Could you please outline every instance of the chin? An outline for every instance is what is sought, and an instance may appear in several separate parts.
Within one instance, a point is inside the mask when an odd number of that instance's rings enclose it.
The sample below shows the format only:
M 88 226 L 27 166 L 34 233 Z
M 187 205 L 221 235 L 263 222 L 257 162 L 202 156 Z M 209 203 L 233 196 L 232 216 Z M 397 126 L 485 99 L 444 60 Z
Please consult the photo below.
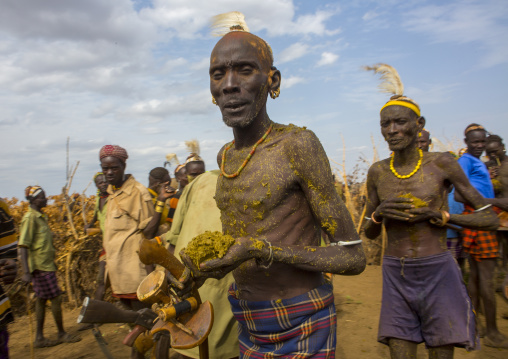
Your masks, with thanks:
M 255 116 L 248 116 L 240 118 L 234 118 L 227 116 L 223 116 L 223 121 L 228 127 L 237 128 L 245 128 L 252 124 L 255 118 Z

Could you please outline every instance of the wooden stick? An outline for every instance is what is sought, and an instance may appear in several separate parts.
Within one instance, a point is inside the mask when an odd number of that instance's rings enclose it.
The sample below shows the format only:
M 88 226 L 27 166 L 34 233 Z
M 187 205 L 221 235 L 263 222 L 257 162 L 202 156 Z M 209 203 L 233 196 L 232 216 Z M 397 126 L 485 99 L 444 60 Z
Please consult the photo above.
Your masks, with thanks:
M 361 217 L 360 217 L 357 229 L 358 234 L 360 234 L 360 233 L 364 218 L 366 214 L 367 204 L 365 204 L 363 209 L 362 212 Z
M 29 322 L 29 331 L 30 349 L 30 353 L 31 359 L 34 359 L 34 348 L 33 331 L 33 327 L 30 304 L 31 305 L 29 297 L 30 293 L 30 284 L 26 284 L 26 298 L 27 314 Z

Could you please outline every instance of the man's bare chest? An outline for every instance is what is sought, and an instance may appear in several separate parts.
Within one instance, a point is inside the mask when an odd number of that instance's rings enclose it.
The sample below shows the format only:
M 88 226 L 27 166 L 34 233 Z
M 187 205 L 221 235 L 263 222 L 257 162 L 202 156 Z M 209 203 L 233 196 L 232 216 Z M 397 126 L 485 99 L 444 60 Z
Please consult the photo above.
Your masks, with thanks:
M 381 201 L 398 197 L 403 197 L 413 199 L 413 201 L 420 200 L 424 202 L 417 202 L 418 206 L 427 205 L 433 207 L 436 205 L 441 206 L 445 198 L 448 191 L 445 185 L 444 173 L 438 168 L 428 163 L 421 168 L 416 174 L 409 178 L 402 179 L 395 176 L 387 166 L 380 174 L 377 179 L 376 187 L 379 199 Z
M 291 163 L 284 158 L 276 148 L 264 147 L 261 151 L 257 151 L 247 163 L 238 176 L 233 178 L 228 178 L 224 176 L 220 176 L 217 184 L 216 199 L 219 209 L 223 210 L 227 210 L 233 207 L 238 211 L 243 211 L 247 212 L 250 207 L 254 209 L 262 207 L 266 210 L 269 210 L 284 202 L 285 198 L 298 187 L 294 171 L 291 167 Z M 244 160 L 240 153 L 226 153 L 225 172 L 229 174 L 234 173 L 242 164 Z

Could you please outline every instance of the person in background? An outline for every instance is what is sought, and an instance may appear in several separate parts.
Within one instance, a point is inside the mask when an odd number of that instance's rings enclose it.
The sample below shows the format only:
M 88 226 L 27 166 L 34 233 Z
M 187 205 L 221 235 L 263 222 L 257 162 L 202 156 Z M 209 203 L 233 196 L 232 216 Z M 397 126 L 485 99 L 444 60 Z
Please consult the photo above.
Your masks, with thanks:
M 417 143 L 419 148 L 424 152 L 429 152 L 429 148 L 432 142 L 431 137 L 430 139 L 430 134 L 427 130 L 423 129 L 419 134 L 418 136 Z
M 8 345 L 9 335 L 7 325 L 14 320 L 9 299 L 2 285 L 12 284 L 15 279 L 17 272 L 16 258 L 17 256 L 17 237 L 13 219 L 10 213 L 7 203 L 0 198 L 0 283 L 1 281 L 0 290 L 0 359 L 9 359 Z
M 32 283 L 36 298 L 36 336 L 34 344 L 35 348 L 49 347 L 62 343 L 72 343 L 82 339 L 77 336 L 72 336 L 64 330 L 62 314 L 62 292 L 58 284 L 56 274 L 57 268 L 54 261 L 55 257 L 55 251 L 51 229 L 49 227 L 47 218 L 41 211 L 47 204 L 45 193 L 40 186 L 28 186 L 24 192 L 29 204 L 28 212 L 23 216 L 20 226 L 20 232 L 18 244 L 23 272 L 22 279 L 24 283 Z M 58 340 L 51 340 L 43 336 L 45 317 L 46 303 L 49 299 L 51 303 L 51 309 L 58 331 Z
M 508 348 L 508 338 L 498 330 L 496 318 L 495 280 L 494 276 L 496 263 L 499 254 L 499 249 L 496 230 L 479 230 L 464 228 L 463 233 L 463 244 L 465 251 L 469 253 L 470 274 L 468 285 L 468 289 L 474 304 L 475 308 L 479 308 L 481 298 L 484 310 L 486 322 L 486 328 L 483 334 L 483 327 L 479 328 L 480 335 L 485 335 L 483 343 L 487 346 L 502 348 Z M 459 158 L 458 162 L 472 185 L 483 197 L 488 204 L 485 208 L 499 201 L 495 197 L 492 183 L 487 168 L 480 158 L 485 150 L 487 136 L 487 132 L 484 127 L 475 123 L 466 126 L 464 133 L 465 137 L 464 141 L 467 146 L 467 152 Z M 465 203 L 464 214 L 470 214 L 480 211 L 467 203 L 456 191 L 455 199 Z M 478 327 L 482 324 L 478 321 Z

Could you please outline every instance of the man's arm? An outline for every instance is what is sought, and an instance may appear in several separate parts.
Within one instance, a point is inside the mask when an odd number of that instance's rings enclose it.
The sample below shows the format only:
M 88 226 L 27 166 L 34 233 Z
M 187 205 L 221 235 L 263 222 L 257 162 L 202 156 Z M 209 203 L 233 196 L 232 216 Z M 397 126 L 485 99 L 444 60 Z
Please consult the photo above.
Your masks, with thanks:
M 151 220 L 143 230 L 143 234 L 147 239 L 151 239 L 155 237 L 159 226 L 162 214 L 162 210 L 157 210 L 159 204 L 162 203 L 165 205 L 166 200 L 175 194 L 175 189 L 169 186 L 169 182 L 167 182 L 162 185 L 162 189 L 160 194 L 158 195 L 155 210 L 155 212 L 152 217 Z
M 454 185 L 456 193 L 467 203 L 477 210 L 482 208 L 488 204 L 486 199 L 472 186 L 458 162 L 451 156 L 441 156 L 437 164 L 448 174 L 449 181 Z M 499 220 L 494 212 L 490 207 L 485 209 L 468 215 L 452 214 L 451 213 L 449 223 L 456 224 L 463 227 L 481 230 L 496 230 L 499 224 Z M 439 214 L 435 217 L 439 218 Z
M 33 216 L 25 216 L 22 220 L 20 227 L 20 233 L 18 245 L 21 263 L 22 270 L 23 270 L 22 280 L 25 284 L 31 282 L 31 276 L 28 262 L 29 258 L 28 250 L 31 246 L 33 239 L 35 235 L 35 224 Z

